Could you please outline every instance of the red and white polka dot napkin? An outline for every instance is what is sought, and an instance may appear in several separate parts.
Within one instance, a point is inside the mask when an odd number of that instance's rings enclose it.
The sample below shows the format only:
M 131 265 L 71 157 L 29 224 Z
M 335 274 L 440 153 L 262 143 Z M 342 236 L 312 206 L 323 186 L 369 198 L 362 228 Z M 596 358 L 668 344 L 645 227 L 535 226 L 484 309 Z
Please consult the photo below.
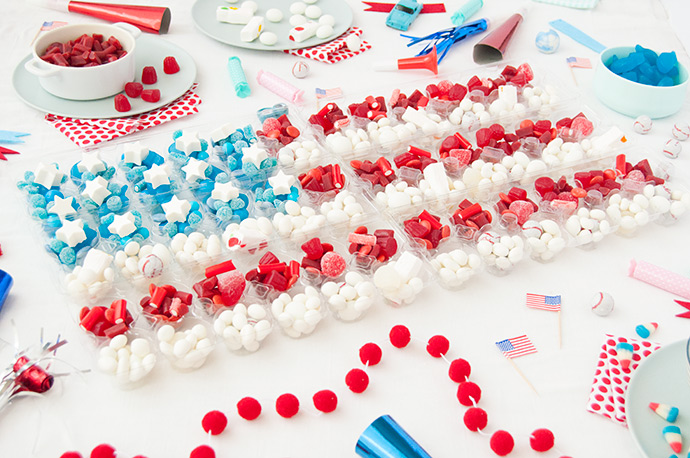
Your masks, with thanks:
M 129 117 L 105 119 L 84 119 L 67 117 L 51 114 L 45 115 L 45 120 L 52 125 L 80 147 L 88 147 L 168 122 L 198 112 L 198 106 L 201 102 L 201 98 L 194 92 L 197 86 L 196 82 L 187 92 L 174 101 L 156 110 Z
M 291 50 L 285 50 L 284 52 L 295 56 L 307 58 L 330 64 L 338 62 L 355 56 L 372 48 L 368 42 L 361 40 L 360 50 L 354 51 L 349 50 L 346 46 L 346 41 L 347 37 L 354 34 L 361 38 L 362 30 L 356 27 L 351 27 L 336 39 L 318 46 L 307 48 Z
M 602 415 L 620 424 L 627 426 L 625 406 L 625 397 L 632 373 L 636 370 L 640 363 L 651 354 L 660 348 L 659 344 L 643 340 L 638 340 L 606 334 L 601 349 L 593 383 L 587 405 L 587 411 Z M 622 369 L 617 357 L 616 345 L 621 342 L 628 342 L 634 346 L 633 358 L 629 369 Z

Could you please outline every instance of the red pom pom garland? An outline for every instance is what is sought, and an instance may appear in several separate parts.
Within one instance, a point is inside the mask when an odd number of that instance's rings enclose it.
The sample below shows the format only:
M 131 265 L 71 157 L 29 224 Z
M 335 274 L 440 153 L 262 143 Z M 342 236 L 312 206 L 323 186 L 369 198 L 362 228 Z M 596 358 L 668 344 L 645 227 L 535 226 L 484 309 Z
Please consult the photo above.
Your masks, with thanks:
M 402 325 L 396 325 L 390 330 L 389 337 L 390 341 L 393 346 L 400 349 L 406 347 L 409 343 L 411 339 L 410 332 L 408 328 Z
M 90 454 L 90 458 L 115 458 L 116 456 L 115 452 L 115 448 L 108 444 L 100 444 L 93 449 Z
M 237 405 L 238 414 L 244 419 L 250 421 L 256 419 L 261 413 L 261 404 L 255 399 L 251 397 L 245 397 L 238 402 Z
M 487 412 L 480 408 L 476 407 L 470 407 L 465 413 L 463 420 L 466 427 L 471 431 L 476 432 L 482 430 L 486 427 L 488 420 Z
M 363 392 L 367 389 L 369 382 L 369 378 L 365 371 L 355 368 L 348 372 L 345 378 L 345 382 L 349 389 L 353 392 L 358 394 Z
M 209 412 L 203 417 L 202 422 L 202 427 L 204 431 L 213 435 L 218 435 L 224 431 L 228 423 L 227 418 L 222 412 L 215 410 Z
M 322 390 L 316 393 L 315 393 L 312 399 L 315 408 L 319 411 L 325 413 L 329 413 L 334 411 L 337 407 L 338 399 L 336 395 L 333 391 L 329 390 Z
M 490 442 L 490 446 L 493 452 L 500 456 L 505 456 L 512 452 L 514 445 L 514 440 L 512 436 L 507 431 L 497 430 L 491 437 Z
M 552 432 L 548 429 L 544 428 L 540 428 L 532 432 L 532 434 L 530 437 L 530 447 L 534 450 L 538 452 L 545 452 L 553 448 L 554 444 L 554 436 Z
M 382 355 L 382 350 L 377 344 L 373 343 L 367 343 L 360 348 L 359 353 L 360 359 L 362 363 L 367 366 L 373 366 L 377 365 L 381 361 Z
M 64 453 L 59 457 L 62 458 L 83 458 L 81 454 L 78 452 L 73 451 L 69 451 Z
M 470 381 L 466 381 L 459 384 L 457 392 L 457 398 L 461 405 L 469 407 L 474 406 L 478 403 L 481 398 L 481 390 L 478 385 Z
M 286 393 L 278 397 L 276 401 L 276 411 L 281 417 L 286 418 L 290 418 L 294 416 L 298 413 L 299 409 L 299 401 L 297 397 L 290 393 Z
M 202 445 L 195 448 L 190 454 L 190 458 L 215 458 L 216 456 L 214 449 L 206 445 Z
M 452 361 L 449 368 L 449 376 L 451 380 L 457 383 L 464 382 L 468 380 L 471 372 L 471 366 L 465 359 L 459 358 Z
M 430 338 L 427 345 L 427 351 L 432 357 L 439 358 L 443 356 L 448 352 L 450 345 L 449 341 L 445 336 L 437 335 Z

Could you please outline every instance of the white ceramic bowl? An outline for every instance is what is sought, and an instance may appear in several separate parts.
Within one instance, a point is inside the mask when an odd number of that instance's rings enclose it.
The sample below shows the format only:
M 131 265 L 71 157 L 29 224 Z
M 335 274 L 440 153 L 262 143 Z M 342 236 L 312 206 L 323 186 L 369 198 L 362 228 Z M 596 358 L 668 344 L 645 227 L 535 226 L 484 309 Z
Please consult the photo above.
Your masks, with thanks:
M 26 62 L 25 67 L 28 72 L 38 77 L 39 83 L 46 91 L 55 96 L 71 100 L 93 100 L 108 97 L 123 91 L 125 83 L 134 81 L 135 75 L 135 64 L 136 38 L 142 33 L 139 29 L 129 24 L 124 23 L 110 24 L 85 24 L 63 26 L 45 33 L 36 40 L 32 49 L 33 59 Z M 40 57 L 51 44 L 56 42 L 63 43 L 76 39 L 85 34 L 91 35 L 95 33 L 103 35 L 105 39 L 112 36 L 119 40 L 123 48 L 127 53 L 116 61 L 92 67 L 63 67 L 43 61 Z

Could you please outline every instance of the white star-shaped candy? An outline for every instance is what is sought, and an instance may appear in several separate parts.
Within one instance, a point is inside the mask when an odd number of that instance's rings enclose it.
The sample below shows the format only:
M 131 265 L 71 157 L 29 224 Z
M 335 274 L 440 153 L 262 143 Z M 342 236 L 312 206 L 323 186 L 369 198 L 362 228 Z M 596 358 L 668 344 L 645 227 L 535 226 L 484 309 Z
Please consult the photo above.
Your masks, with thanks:
M 205 172 L 209 165 L 208 163 L 192 158 L 190 158 L 188 163 L 184 166 L 182 168 L 185 174 L 187 181 L 192 182 L 200 181 L 206 178 Z
M 242 159 L 243 164 L 249 163 L 253 163 L 257 168 L 260 168 L 261 162 L 267 158 L 267 153 L 255 143 L 250 146 L 243 149 L 242 152 L 243 156 Z
M 86 240 L 86 235 L 83 229 L 83 221 L 80 219 L 72 221 L 64 221 L 62 226 L 55 232 L 56 239 L 66 243 L 69 247 L 73 247 Z
M 176 197 L 178 196 L 174 196 L 168 203 L 162 204 L 163 209 L 165 213 L 166 218 L 168 222 L 185 222 L 190 211 L 191 205 L 189 201 L 185 200 L 181 200 Z
M 54 164 L 47 164 L 40 162 L 34 172 L 34 182 L 48 188 L 59 185 L 62 179 L 63 175 L 57 168 Z
M 71 215 L 76 214 L 76 210 L 72 206 L 74 199 L 73 197 L 61 198 L 58 196 L 54 196 L 53 204 L 48 213 L 56 214 L 60 218 L 58 219 L 64 220 L 67 216 Z
M 239 196 L 239 191 L 232 183 L 229 182 L 225 183 L 216 183 L 212 192 L 211 195 L 212 198 L 220 201 L 227 202 Z
M 108 231 L 113 234 L 116 234 L 120 237 L 124 237 L 130 234 L 136 230 L 135 219 L 134 215 L 130 212 L 128 212 L 123 215 L 115 215 L 112 223 L 108 227 Z
M 170 184 L 169 178 L 170 172 L 169 168 L 167 164 L 160 165 L 154 164 L 151 168 L 143 173 L 144 178 L 145 182 L 151 185 L 155 189 L 162 185 L 166 185 Z
M 98 153 L 89 154 L 87 153 L 82 153 L 82 159 L 77 165 L 79 172 L 83 173 L 87 171 L 95 175 L 98 173 L 106 170 L 106 166 L 104 162 L 98 157 Z
M 175 140 L 175 146 L 178 150 L 183 152 L 187 155 L 189 155 L 193 152 L 201 150 L 201 143 L 197 132 L 186 131 L 182 131 L 182 135 Z
M 292 185 L 296 182 L 295 176 L 285 174 L 281 169 L 275 176 L 269 178 L 268 181 L 273 189 L 275 195 L 279 195 L 290 194 Z
M 109 267 L 113 260 L 113 256 L 101 250 L 91 248 L 87 253 L 83 261 L 82 269 L 88 269 L 97 274 L 98 279 L 102 278 L 104 270 Z
M 141 146 L 141 142 L 137 141 L 138 142 L 129 143 L 125 144 L 123 148 L 123 161 L 126 163 L 132 163 L 136 165 L 141 165 L 142 163 L 147 157 L 149 153 L 149 148 Z
M 217 143 L 231 135 L 235 129 L 234 125 L 231 123 L 227 123 L 213 131 L 210 135 L 212 142 Z
M 82 196 L 90 198 L 94 202 L 98 205 L 102 204 L 106 197 L 108 197 L 111 193 L 107 188 L 108 182 L 102 177 L 98 176 L 92 180 L 87 181 L 83 193 L 82 191 Z

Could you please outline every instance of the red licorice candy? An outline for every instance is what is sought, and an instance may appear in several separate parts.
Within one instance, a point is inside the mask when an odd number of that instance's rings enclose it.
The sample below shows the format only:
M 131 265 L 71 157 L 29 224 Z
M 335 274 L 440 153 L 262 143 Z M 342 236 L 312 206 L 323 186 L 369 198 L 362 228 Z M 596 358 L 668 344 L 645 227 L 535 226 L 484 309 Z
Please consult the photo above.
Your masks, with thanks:
M 380 96 L 376 97 L 372 96 L 368 96 L 363 102 L 350 104 L 348 108 L 350 115 L 361 118 L 365 118 L 373 121 L 377 121 L 386 116 L 386 105 L 384 97 Z
M 300 266 L 299 262 L 293 260 L 288 263 L 281 262 L 272 252 L 268 251 L 260 259 L 257 268 L 249 271 L 245 276 L 246 281 L 251 281 L 267 285 L 280 292 L 285 292 L 295 284 L 299 278 L 300 272 Z
M 244 275 L 240 272 L 236 270 L 232 261 L 226 261 L 206 268 L 205 273 L 206 278 L 198 282 L 193 285 L 193 290 L 199 298 L 207 299 L 212 304 L 211 309 L 215 312 L 218 308 L 225 307 L 231 307 L 238 303 L 244 291 L 246 283 Z
M 460 84 L 451 82 L 447 80 L 443 80 L 436 84 L 430 84 L 425 88 L 429 98 L 448 101 L 461 101 L 468 92 L 466 87 Z
M 123 299 L 116 299 L 111 303 L 109 307 L 99 306 L 95 306 L 90 309 L 87 306 L 82 308 L 79 315 L 79 324 L 84 330 L 97 336 L 111 338 L 126 332 L 133 321 L 133 319 L 126 306 L 127 302 Z
M 192 294 L 184 291 L 179 291 L 171 285 L 166 285 L 158 286 L 154 284 L 150 284 L 149 289 L 149 296 L 142 297 L 140 304 L 145 314 L 157 319 L 167 322 L 177 322 L 188 312 L 192 301 Z
M 349 244 L 348 251 L 353 254 L 359 257 L 375 258 L 379 262 L 385 262 L 397 253 L 398 245 L 394 235 L 394 231 L 390 229 L 381 229 L 375 230 L 373 234 L 369 234 L 366 226 L 360 226 L 353 232 L 349 234 L 348 239 Z
M 102 34 L 95 34 L 89 35 L 85 34 L 78 38 L 64 43 L 55 42 L 49 45 L 40 57 L 44 61 L 55 65 L 69 67 L 91 67 L 109 63 L 117 60 L 127 54 L 117 38 L 111 36 L 106 41 Z
M 642 160 L 633 166 L 631 163 L 627 162 L 624 154 L 619 154 L 616 159 L 616 171 L 618 176 L 627 179 L 632 179 L 636 181 L 646 182 L 652 182 L 656 185 L 665 184 L 665 179 L 655 176 L 648 161 L 646 159 Z
M 305 255 L 302 259 L 301 267 L 308 271 L 326 276 L 326 277 L 335 278 L 341 275 L 344 271 L 346 267 L 346 263 L 343 257 L 333 251 L 333 246 L 328 243 L 322 243 L 319 238 L 312 238 L 303 244 L 301 247 Z
M 492 215 L 488 210 L 484 210 L 479 203 L 473 203 L 465 198 L 458 206 L 458 208 L 451 217 L 451 222 L 457 226 L 463 226 L 475 231 L 479 230 L 486 225 L 492 223 Z
M 381 157 L 374 162 L 367 160 L 362 161 L 358 160 L 351 160 L 350 165 L 357 175 L 361 178 L 371 183 L 373 187 L 381 186 L 384 187 L 395 180 L 397 178 L 395 172 L 387 158 Z
M 405 231 L 412 237 L 424 244 L 427 249 L 432 249 L 437 248 L 440 242 L 444 239 L 450 236 L 450 226 L 441 224 L 440 218 L 424 210 L 418 217 L 414 217 L 407 220 L 403 223 Z
M 320 166 L 298 176 L 302 188 L 308 190 L 316 192 L 321 192 L 338 191 L 344 187 L 345 179 L 338 164 L 330 164 L 325 166 Z
M 406 167 L 416 169 L 422 171 L 430 164 L 437 162 L 435 159 L 431 158 L 431 153 L 415 146 L 409 146 L 406 152 L 400 154 L 394 158 L 394 162 L 397 168 Z
M 257 130 L 256 135 L 262 139 L 274 139 L 279 141 L 283 145 L 287 145 L 289 144 L 300 135 L 299 129 L 292 125 L 286 114 L 284 114 L 277 118 L 268 118 L 264 120 L 261 130 Z
M 423 93 L 416 89 L 409 97 L 403 93 L 397 92 L 397 96 L 394 101 L 391 101 L 392 108 L 406 108 L 410 107 L 416 109 L 426 107 L 430 99 L 423 94 Z M 393 95 L 396 95 L 395 91 Z
M 332 134 L 337 130 L 349 124 L 349 120 L 336 103 L 328 103 L 316 113 L 309 117 L 309 121 L 311 124 L 321 126 L 325 135 Z
M 512 214 L 516 216 L 519 224 L 521 225 L 528 220 L 532 214 L 538 210 L 538 206 L 531 200 L 527 198 L 527 192 L 523 189 L 516 187 L 514 187 L 509 190 L 508 194 L 499 193 L 499 200 L 496 204 L 496 209 L 500 215 Z

